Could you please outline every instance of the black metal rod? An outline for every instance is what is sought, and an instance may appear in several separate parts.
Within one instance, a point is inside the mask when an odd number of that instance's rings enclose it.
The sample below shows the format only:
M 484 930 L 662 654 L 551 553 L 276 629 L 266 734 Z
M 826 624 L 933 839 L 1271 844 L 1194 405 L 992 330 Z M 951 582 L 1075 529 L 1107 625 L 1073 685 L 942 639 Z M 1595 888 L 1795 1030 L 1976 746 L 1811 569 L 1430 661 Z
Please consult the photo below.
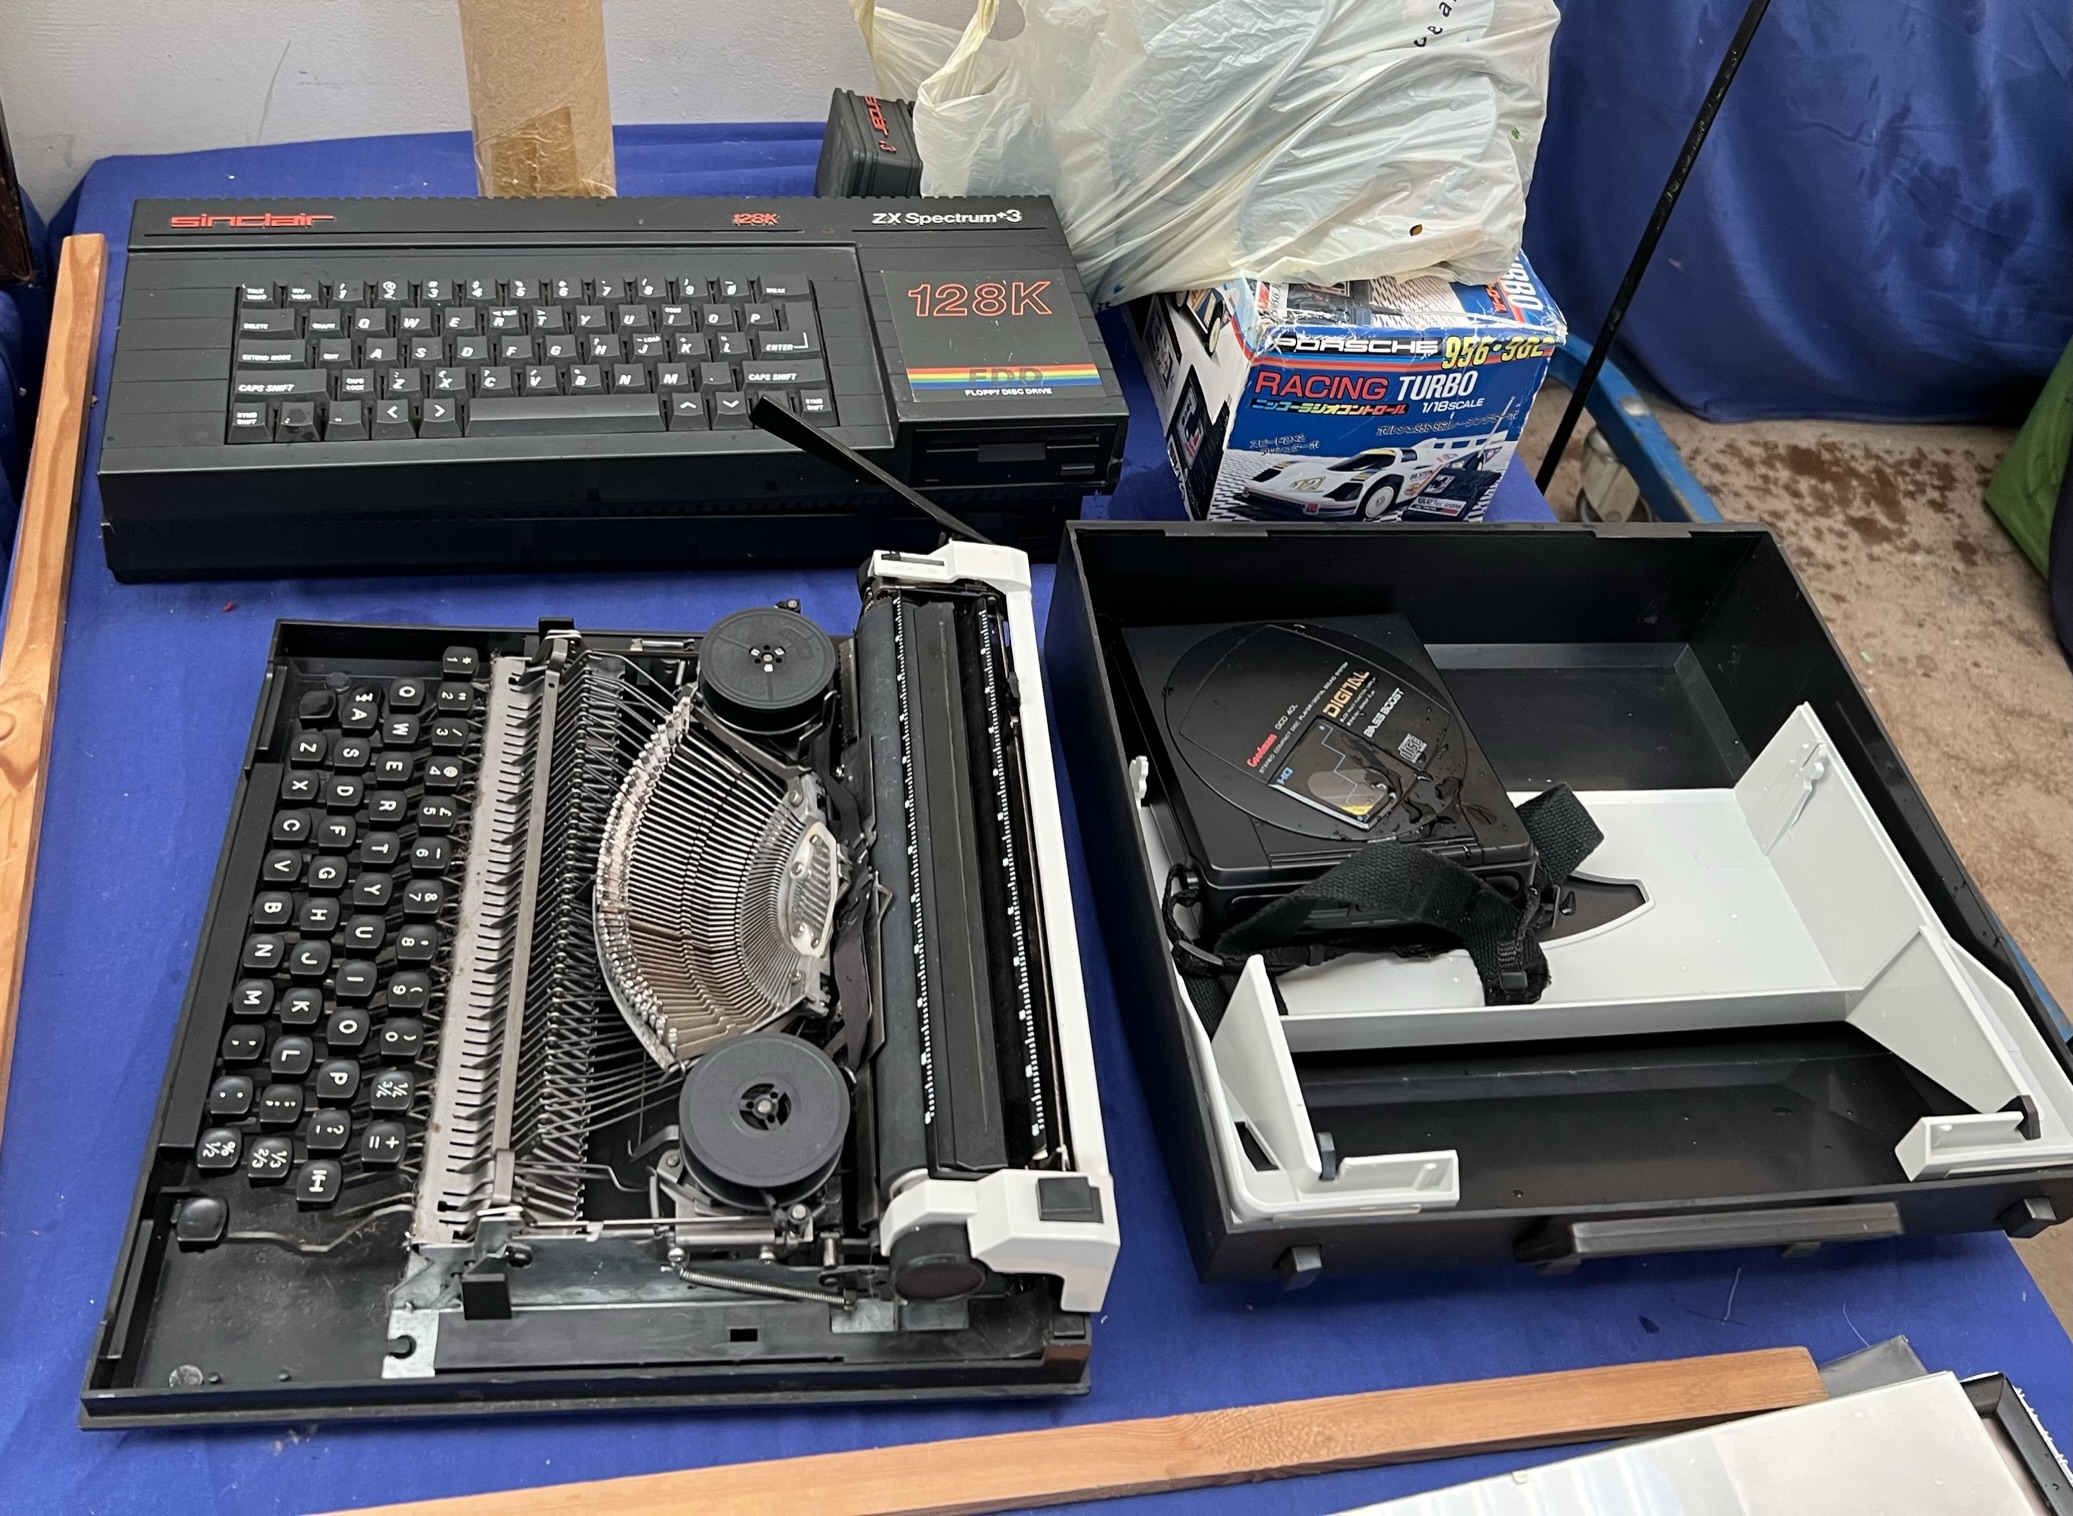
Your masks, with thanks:
M 763 396 L 750 409 L 751 424 L 863 481 L 877 483 L 928 517 L 951 536 L 983 544 L 991 543 L 989 538 L 816 426 Z
M 1548 489 L 1624 318 L 1626 310 L 1650 262 L 1699 152 L 1771 0 L 1749 0 L 1743 18 L 1723 57 L 1607 313 L 1539 469 L 1536 482 L 1543 493 Z

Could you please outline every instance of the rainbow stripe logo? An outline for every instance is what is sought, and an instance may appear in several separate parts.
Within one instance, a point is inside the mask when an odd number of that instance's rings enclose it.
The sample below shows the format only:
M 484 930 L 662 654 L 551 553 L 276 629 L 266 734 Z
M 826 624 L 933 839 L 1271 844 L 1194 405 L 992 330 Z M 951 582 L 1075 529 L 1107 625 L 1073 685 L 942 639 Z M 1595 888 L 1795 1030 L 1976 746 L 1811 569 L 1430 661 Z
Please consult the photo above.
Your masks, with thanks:
M 906 371 L 910 386 L 916 390 L 959 390 L 1097 385 L 1101 382 L 1098 370 L 1093 364 L 1064 364 L 1060 365 L 1022 365 L 991 367 L 910 368 Z

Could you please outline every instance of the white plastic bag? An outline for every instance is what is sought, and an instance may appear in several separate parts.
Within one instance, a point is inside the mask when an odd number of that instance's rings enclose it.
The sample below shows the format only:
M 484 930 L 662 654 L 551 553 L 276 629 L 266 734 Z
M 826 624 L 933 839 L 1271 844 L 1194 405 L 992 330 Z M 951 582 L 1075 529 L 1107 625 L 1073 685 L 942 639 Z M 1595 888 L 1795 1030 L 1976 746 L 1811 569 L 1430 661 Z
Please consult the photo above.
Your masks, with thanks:
M 884 91 L 916 100 L 915 127 L 927 194 L 1049 193 L 1056 201 L 1088 287 L 1100 305 L 1146 293 L 1204 287 L 1238 276 L 1325 283 L 1431 270 L 1475 284 L 1501 278 L 1519 249 L 1529 178 L 1543 122 L 1548 50 L 1558 14 L 1552 0 L 981 0 L 963 32 L 853 0 Z

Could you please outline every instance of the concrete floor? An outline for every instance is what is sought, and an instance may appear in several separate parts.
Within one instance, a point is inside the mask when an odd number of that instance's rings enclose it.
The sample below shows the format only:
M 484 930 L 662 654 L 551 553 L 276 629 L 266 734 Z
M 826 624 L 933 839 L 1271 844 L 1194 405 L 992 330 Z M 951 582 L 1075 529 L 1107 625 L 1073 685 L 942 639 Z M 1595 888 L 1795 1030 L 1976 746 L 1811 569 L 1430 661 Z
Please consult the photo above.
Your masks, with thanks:
M 2073 1006 L 2073 678 L 2051 634 L 2044 584 L 1985 507 L 1983 490 L 2015 434 L 1993 428 L 1782 422 L 1716 425 L 1662 405 L 1657 418 L 1726 518 L 1761 520 L 1775 529 L 1967 869 L 2063 1007 Z M 2073 1333 L 2073 1225 L 2017 1246 L 2064 1325 Z M 1569 393 L 1551 383 L 1533 410 L 1519 454 L 1536 469 Z M 1580 433 L 1548 493 L 1559 514 L 1574 516 Z

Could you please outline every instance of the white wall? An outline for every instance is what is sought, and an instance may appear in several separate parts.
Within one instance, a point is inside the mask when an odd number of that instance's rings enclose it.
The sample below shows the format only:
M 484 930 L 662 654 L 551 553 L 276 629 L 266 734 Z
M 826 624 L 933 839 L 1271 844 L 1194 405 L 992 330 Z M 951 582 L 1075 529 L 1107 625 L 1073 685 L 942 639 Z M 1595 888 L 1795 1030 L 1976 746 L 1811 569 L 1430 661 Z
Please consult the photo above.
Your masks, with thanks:
M 21 180 L 45 215 L 55 210 L 95 159 L 111 154 L 168 152 L 368 134 L 467 129 L 468 113 L 457 16 L 452 0 L 0 0 L 0 97 Z M 846 0 L 605 0 L 614 120 L 625 123 L 707 120 L 823 120 L 832 88 L 871 88 L 872 69 Z M 970 15 L 969 0 L 923 0 L 895 7 L 947 21 Z

